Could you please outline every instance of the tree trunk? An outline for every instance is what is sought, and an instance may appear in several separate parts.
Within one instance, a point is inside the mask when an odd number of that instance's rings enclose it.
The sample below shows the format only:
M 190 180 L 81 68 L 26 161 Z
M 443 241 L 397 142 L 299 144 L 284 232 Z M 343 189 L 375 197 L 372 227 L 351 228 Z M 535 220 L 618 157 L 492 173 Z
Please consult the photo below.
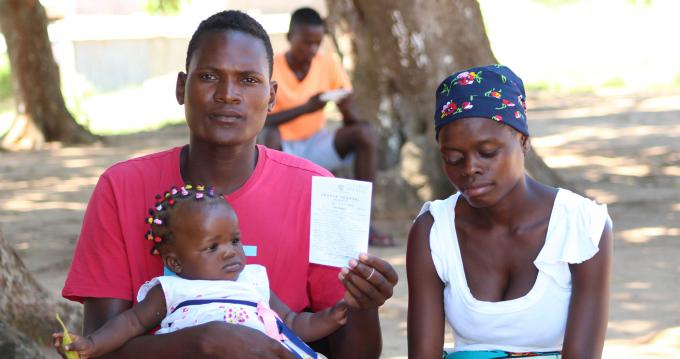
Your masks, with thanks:
M 20 331 L 32 339 L 39 343 L 47 344 L 51 343 L 51 334 L 59 329 L 55 316 L 57 311 L 70 329 L 80 332 L 82 319 L 80 307 L 68 303 L 58 302 L 47 293 L 35 280 L 0 232 L 0 321 Z
M 19 332 L 12 327 L 0 320 L 0 357 L 4 359 L 37 359 L 44 358 L 38 345 L 21 332 Z
M 451 194 L 451 187 L 442 170 L 434 136 L 434 93 L 440 81 L 453 72 L 469 67 L 496 63 L 485 30 L 479 5 L 475 0 L 439 1 L 383 0 L 327 0 L 329 16 L 327 20 L 329 29 L 346 64 L 353 68 L 352 74 L 355 92 L 360 112 L 379 126 L 381 135 L 381 170 L 399 165 L 403 176 L 417 191 L 421 199 L 440 198 Z M 527 167 L 534 178 L 547 184 L 561 186 L 565 185 L 553 171 L 545 165 L 539 156 L 527 156 Z
M 94 142 L 97 138 L 78 124 L 66 108 L 61 91 L 58 67 L 54 59 L 47 31 L 47 20 L 45 10 L 38 0 L 0 0 L 0 26 L 6 41 L 12 75 L 17 116 L 2 144 L 5 148 L 36 148 L 46 141 L 62 141 L 68 143 Z

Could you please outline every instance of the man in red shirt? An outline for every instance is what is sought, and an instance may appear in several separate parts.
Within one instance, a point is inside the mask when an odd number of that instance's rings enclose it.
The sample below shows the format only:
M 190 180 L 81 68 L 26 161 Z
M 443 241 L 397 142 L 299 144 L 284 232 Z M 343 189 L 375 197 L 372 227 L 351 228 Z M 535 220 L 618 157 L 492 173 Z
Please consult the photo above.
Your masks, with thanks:
M 249 247 L 250 262 L 265 265 L 271 280 L 271 288 L 292 308 L 317 310 L 328 306 L 344 297 L 351 309 L 346 325 L 328 338 L 331 357 L 378 357 L 382 348 L 377 309 L 391 294 L 398 277 L 391 265 L 378 257 L 362 256 L 341 270 L 308 263 L 309 239 L 309 213 L 312 176 L 329 176 L 327 171 L 307 161 L 255 145 L 255 139 L 274 103 L 277 84 L 270 79 L 273 57 L 269 39 L 263 28 L 249 16 L 237 11 L 226 11 L 214 15 L 202 22 L 190 41 L 187 54 L 186 72 L 178 73 L 176 96 L 179 103 L 184 106 L 190 133 L 189 145 L 115 164 L 102 175 L 89 202 L 73 262 L 62 293 L 66 298 L 84 302 L 84 335 L 94 331 L 115 315 L 131 307 L 139 284 L 163 273 L 160 259 L 149 254 L 151 244 L 144 240 L 144 219 L 156 195 L 169 188 L 187 182 L 213 185 L 218 193 L 223 193 L 236 211 L 241 224 L 243 243 Z M 275 341 L 251 329 L 226 323 L 209 323 L 163 335 L 138 337 L 129 341 L 114 356 L 126 358 L 220 358 L 263 357 L 292 358 L 291 354 Z

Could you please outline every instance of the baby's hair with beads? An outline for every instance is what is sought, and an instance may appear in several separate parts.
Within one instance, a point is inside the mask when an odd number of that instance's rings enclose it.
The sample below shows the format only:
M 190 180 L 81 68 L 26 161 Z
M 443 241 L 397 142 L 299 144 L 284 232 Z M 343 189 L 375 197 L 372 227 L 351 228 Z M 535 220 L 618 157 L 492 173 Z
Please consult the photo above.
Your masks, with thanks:
M 173 240 L 173 234 L 171 229 L 172 217 L 175 210 L 178 206 L 190 204 L 212 205 L 221 204 L 230 207 L 222 195 L 216 195 L 213 187 L 207 187 L 203 185 L 197 185 L 185 184 L 184 186 L 178 187 L 173 187 L 162 195 L 155 195 L 156 202 L 154 206 L 149 209 L 145 222 L 151 227 L 145 234 L 145 240 L 153 242 L 153 246 L 151 250 L 151 255 L 159 255 L 161 246 L 168 244 Z

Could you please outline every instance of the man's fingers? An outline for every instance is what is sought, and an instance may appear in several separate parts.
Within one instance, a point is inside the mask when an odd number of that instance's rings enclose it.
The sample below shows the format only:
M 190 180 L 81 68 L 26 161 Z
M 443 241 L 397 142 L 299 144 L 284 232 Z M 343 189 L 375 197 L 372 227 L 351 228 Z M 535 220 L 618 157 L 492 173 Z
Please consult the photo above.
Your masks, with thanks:
M 398 280 L 398 276 L 396 271 L 390 263 L 378 257 L 364 253 L 359 255 L 359 262 L 365 264 L 370 267 L 374 268 L 381 273 L 386 280 L 393 286 L 397 284 Z
M 359 305 L 355 298 L 353 297 L 351 293 L 350 293 L 346 290 L 343 298 L 349 308 L 360 309 Z
M 371 298 L 364 293 L 347 277 L 343 282 L 346 290 L 346 294 L 349 294 L 353 299 L 356 304 L 354 308 L 359 309 L 364 309 L 378 305 L 378 303 L 374 303 Z M 350 273 L 346 276 L 351 276 L 352 274 Z
M 392 296 L 394 284 L 390 283 L 388 279 L 378 269 L 369 266 L 361 262 L 350 261 L 350 266 L 355 265 L 346 276 L 366 294 L 371 297 L 382 297 L 383 301 Z
M 391 297 L 392 293 L 392 285 L 388 283 L 380 273 L 376 270 L 366 268 L 363 264 L 358 264 L 353 270 L 348 272 L 345 276 L 346 280 L 352 283 L 366 297 L 377 304 L 382 305 L 387 298 Z

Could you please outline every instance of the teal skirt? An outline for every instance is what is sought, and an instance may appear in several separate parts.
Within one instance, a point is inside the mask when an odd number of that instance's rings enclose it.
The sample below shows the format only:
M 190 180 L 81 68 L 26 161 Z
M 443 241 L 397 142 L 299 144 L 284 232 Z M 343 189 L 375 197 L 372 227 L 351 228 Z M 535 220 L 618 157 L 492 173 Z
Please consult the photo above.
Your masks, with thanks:
M 441 359 L 491 359 L 514 358 L 531 358 L 538 359 L 542 358 L 547 359 L 561 359 L 561 351 L 549 352 L 532 352 L 514 353 L 503 351 L 460 351 L 449 353 L 444 352 Z

